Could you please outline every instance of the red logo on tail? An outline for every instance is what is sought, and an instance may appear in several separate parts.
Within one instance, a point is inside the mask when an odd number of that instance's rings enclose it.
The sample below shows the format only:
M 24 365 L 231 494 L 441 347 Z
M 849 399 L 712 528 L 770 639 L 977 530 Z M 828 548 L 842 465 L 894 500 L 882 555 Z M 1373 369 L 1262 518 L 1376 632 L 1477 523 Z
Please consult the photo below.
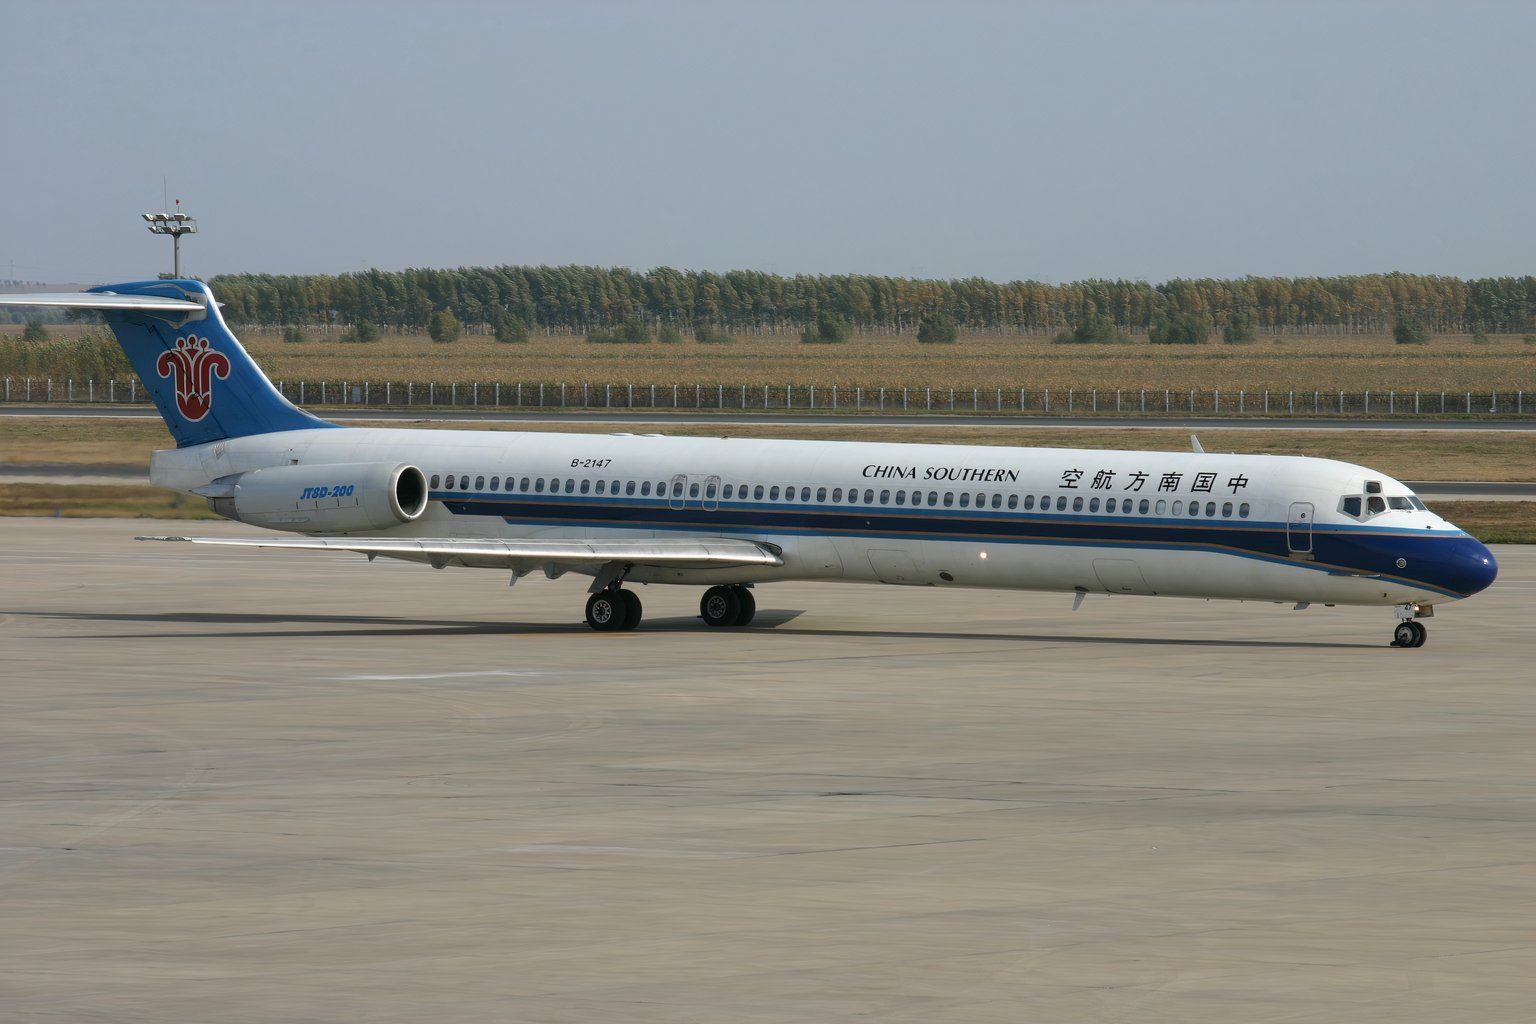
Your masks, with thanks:
M 156 370 L 161 378 L 174 378 L 176 405 L 187 421 L 198 422 L 207 415 L 212 405 L 212 378 L 227 379 L 232 365 L 227 356 L 210 348 L 208 339 L 189 335 L 175 340 L 175 347 L 161 354 L 156 363 Z

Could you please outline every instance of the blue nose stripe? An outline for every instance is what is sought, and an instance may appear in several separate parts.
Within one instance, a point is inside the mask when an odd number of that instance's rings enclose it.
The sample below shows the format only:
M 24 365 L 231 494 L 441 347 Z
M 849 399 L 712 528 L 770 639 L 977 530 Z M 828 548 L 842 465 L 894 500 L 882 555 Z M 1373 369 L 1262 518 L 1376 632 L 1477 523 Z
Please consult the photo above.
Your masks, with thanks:
M 1470 596 L 1487 588 L 1497 576 L 1497 561 L 1484 545 L 1465 534 L 1440 534 L 1436 535 L 1414 535 L 1394 534 L 1368 537 L 1357 535 L 1319 544 L 1319 557 L 1336 564 L 1346 565 L 1361 571 L 1380 573 L 1384 576 L 1458 597 Z

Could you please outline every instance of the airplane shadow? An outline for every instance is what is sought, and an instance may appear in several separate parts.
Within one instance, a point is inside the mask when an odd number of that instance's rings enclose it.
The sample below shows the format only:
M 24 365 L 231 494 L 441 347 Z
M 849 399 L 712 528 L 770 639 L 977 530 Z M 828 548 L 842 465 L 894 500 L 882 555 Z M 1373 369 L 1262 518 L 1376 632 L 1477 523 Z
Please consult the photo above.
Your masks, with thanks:
M 25 611 L 0 611 L 0 615 L 26 618 L 131 624 L 136 623 L 245 627 L 230 636 L 289 639 L 384 636 L 440 636 L 586 634 L 591 632 L 584 622 L 552 623 L 489 622 L 481 620 L 330 614 L 185 612 L 173 613 Z M 1034 644 L 1047 643 L 1165 647 L 1350 650 L 1380 648 L 1382 644 L 1338 642 L 1016 633 L 968 631 L 876 629 L 859 630 L 785 626 L 806 613 L 797 609 L 771 610 L 760 610 L 752 626 L 742 632 L 773 630 L 775 635 L 838 638 L 926 639 Z M 706 632 L 696 616 L 646 618 L 637 631 L 612 636 L 642 637 L 649 633 Z M 209 638 L 219 635 L 209 630 L 168 632 L 159 628 L 154 631 L 72 634 L 60 640 L 163 638 Z

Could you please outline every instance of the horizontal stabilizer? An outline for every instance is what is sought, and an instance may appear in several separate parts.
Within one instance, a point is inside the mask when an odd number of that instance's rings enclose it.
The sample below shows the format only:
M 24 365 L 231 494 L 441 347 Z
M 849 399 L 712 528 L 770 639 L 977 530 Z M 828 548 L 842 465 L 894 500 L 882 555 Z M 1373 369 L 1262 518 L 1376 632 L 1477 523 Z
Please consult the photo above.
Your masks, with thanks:
M 241 547 L 345 551 L 443 565 L 529 569 L 552 564 L 567 566 L 600 566 L 614 561 L 639 565 L 701 568 L 732 566 L 781 566 L 784 559 L 769 545 L 736 538 L 579 540 L 573 539 L 491 540 L 484 539 L 343 537 L 253 538 L 150 536 L 135 539 Z
M 205 310 L 201 303 L 171 297 L 147 295 L 126 295 L 107 292 L 94 293 L 60 293 L 0 294 L 0 306 L 17 307 L 73 308 L 118 311 L 199 312 Z

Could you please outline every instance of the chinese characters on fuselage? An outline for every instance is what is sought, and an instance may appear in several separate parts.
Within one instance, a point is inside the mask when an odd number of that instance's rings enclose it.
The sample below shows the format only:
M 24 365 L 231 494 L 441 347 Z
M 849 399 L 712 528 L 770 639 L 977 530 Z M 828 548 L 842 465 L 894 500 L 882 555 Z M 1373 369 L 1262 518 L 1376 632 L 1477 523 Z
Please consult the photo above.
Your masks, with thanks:
M 1159 493 L 1174 493 L 1179 492 L 1187 476 L 1189 493 L 1213 493 L 1220 475 L 1213 472 L 1202 472 L 1190 474 L 1178 472 L 1166 472 L 1159 475 L 1155 489 Z M 1118 475 L 1116 470 L 1099 469 L 1089 479 L 1089 490 L 1120 490 L 1132 492 L 1141 492 L 1153 475 L 1139 470 Z M 1080 482 L 1088 475 L 1082 468 L 1069 468 L 1060 474 L 1060 487 L 1064 489 L 1079 489 Z M 1246 475 L 1236 474 L 1227 478 L 1223 485 L 1234 494 L 1246 488 L 1250 482 Z M 1117 487 L 1117 475 L 1125 478 L 1122 485 Z

